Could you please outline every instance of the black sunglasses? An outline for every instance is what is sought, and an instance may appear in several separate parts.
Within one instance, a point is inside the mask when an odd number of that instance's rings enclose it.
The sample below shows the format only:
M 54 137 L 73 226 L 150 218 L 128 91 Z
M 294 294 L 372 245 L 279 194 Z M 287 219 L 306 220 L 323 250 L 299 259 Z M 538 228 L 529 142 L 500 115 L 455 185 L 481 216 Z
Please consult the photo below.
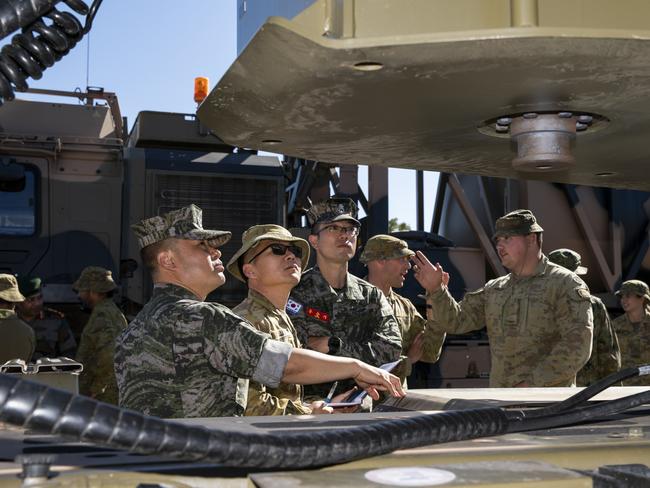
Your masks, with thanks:
M 284 256 L 288 250 L 297 258 L 301 259 L 303 254 L 302 250 L 299 246 L 293 245 L 284 245 L 275 243 L 268 246 L 261 250 L 252 257 L 247 263 L 250 263 L 266 250 L 270 248 L 274 255 L 280 256 Z

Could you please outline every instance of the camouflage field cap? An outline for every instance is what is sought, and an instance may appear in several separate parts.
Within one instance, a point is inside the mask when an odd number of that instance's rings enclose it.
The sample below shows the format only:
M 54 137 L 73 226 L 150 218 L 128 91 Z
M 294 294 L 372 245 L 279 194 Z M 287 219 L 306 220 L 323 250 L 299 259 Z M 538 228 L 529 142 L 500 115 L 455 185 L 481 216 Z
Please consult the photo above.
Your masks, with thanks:
M 26 298 L 20 293 L 17 281 L 14 275 L 6 274 L 0 274 L 0 299 L 1 299 L 7 302 L 16 303 L 23 302 Z
M 339 198 L 333 197 L 312 206 L 307 213 L 307 218 L 312 229 L 316 224 L 336 222 L 346 220 L 351 221 L 360 227 L 360 223 L 357 219 L 358 211 L 357 206 L 353 200 L 349 198 Z
M 650 291 L 648 286 L 645 282 L 638 280 L 630 280 L 623 282 L 619 290 L 615 293 L 618 297 L 623 294 L 633 294 L 644 298 L 648 302 L 650 302 Z
M 393 259 L 408 256 L 412 256 L 416 253 L 409 249 L 405 241 L 389 235 L 376 235 L 369 239 L 365 245 L 359 259 L 362 263 L 366 264 L 370 261 L 384 259 Z
M 515 236 L 543 232 L 543 228 L 538 224 L 535 217 L 531 211 L 526 209 L 517 209 L 497 219 L 495 225 L 495 232 L 492 238 Z
M 193 203 L 189 206 L 174 210 L 160 216 L 151 217 L 131 226 L 141 248 L 169 238 L 173 238 L 193 240 L 207 240 L 212 247 L 219 247 L 230 240 L 231 232 L 225 231 L 204 229 L 202 225 L 202 210 Z
M 561 249 L 556 249 L 548 254 L 548 259 L 552 262 L 561 266 L 573 272 L 578 275 L 586 275 L 589 269 L 581 265 L 581 258 L 580 254 L 570 249 L 563 248 Z
M 41 292 L 42 284 L 41 278 L 37 277 L 23 276 L 17 277 L 17 280 L 19 289 L 21 294 L 25 297 L 29 297 L 37 294 Z
M 309 262 L 310 247 L 307 241 L 292 235 L 288 230 L 281 226 L 272 224 L 253 225 L 242 234 L 242 247 L 235 253 L 226 266 L 227 270 L 240 281 L 246 281 L 241 273 L 239 259 L 245 255 L 250 249 L 254 249 L 261 242 L 267 240 L 286 242 L 292 243 L 301 248 L 302 252 L 301 264 L 302 270 Z
M 78 291 L 91 291 L 99 293 L 107 293 L 117 288 L 117 286 L 113 280 L 111 271 L 101 267 L 95 266 L 89 266 L 84 269 L 77 280 L 72 285 L 73 290 Z

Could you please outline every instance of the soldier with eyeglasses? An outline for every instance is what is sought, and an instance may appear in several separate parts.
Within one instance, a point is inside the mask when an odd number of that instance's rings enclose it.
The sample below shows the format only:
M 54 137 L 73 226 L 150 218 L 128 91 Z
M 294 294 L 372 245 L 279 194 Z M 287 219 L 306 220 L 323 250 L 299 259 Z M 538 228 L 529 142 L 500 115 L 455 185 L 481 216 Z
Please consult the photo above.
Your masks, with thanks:
M 398 360 L 401 353 L 401 338 L 399 326 L 393 315 L 392 309 L 384 294 L 378 288 L 348 272 L 348 262 L 355 255 L 360 224 L 357 218 L 356 204 L 349 198 L 332 198 L 311 206 L 307 216 L 312 232 L 307 239 L 316 253 L 316 266 L 303 273 L 300 283 L 292 291 L 286 309 L 298 332 L 299 339 L 311 349 L 335 356 L 352 357 L 376 366 Z M 305 387 L 306 399 L 326 397 L 332 385 L 325 383 Z M 339 391 L 345 391 L 353 387 L 353 382 L 339 382 Z

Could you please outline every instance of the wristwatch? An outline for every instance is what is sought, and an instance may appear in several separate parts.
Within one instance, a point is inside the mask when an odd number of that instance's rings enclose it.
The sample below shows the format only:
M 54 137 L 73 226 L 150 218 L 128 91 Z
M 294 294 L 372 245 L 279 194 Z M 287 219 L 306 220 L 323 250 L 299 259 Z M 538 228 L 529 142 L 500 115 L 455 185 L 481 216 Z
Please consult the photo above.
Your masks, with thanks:
M 340 337 L 333 336 L 329 338 L 328 343 L 328 354 L 331 355 L 336 355 L 338 354 L 340 350 L 342 345 L 342 341 Z

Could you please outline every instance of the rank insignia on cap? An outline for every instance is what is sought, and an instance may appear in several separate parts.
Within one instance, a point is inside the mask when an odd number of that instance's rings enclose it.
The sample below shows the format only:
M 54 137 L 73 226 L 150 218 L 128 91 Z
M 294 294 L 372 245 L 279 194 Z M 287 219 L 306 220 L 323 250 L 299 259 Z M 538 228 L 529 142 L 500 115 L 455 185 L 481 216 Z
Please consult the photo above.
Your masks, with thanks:
M 303 306 L 303 305 L 297 302 L 290 298 L 287 302 L 286 308 L 286 312 L 291 315 L 295 315 L 295 314 L 299 313 Z
M 328 313 L 317 310 L 309 306 L 306 310 L 307 315 L 321 321 L 328 322 L 329 320 L 329 315 Z

